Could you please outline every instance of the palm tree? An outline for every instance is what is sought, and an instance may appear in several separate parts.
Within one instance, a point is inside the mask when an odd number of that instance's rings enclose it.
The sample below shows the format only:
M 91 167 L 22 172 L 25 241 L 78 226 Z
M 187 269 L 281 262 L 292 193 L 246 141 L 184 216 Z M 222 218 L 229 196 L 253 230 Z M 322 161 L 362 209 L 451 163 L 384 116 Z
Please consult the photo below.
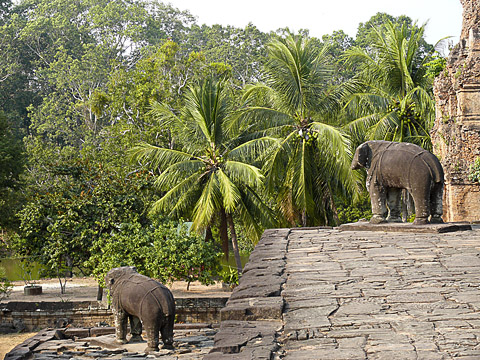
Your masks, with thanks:
M 373 29 L 374 42 L 369 50 L 358 48 L 351 49 L 346 52 L 345 59 L 348 65 L 356 70 L 358 74 L 355 80 L 359 87 L 348 100 L 347 107 L 354 118 L 347 126 L 352 133 L 364 134 L 367 139 L 379 139 L 403 142 L 413 142 L 430 150 L 431 146 L 429 131 L 433 123 L 434 115 L 434 103 L 431 90 L 432 86 L 432 79 L 427 77 L 425 63 L 430 59 L 422 42 L 425 26 L 418 27 L 415 25 L 409 28 L 406 24 L 399 26 L 387 21 L 382 28 Z
M 223 251 L 228 258 L 228 226 L 230 230 L 237 268 L 240 275 L 242 269 L 238 247 L 234 219 L 238 219 L 246 233 L 252 239 L 258 239 L 263 229 L 256 221 L 269 224 L 271 211 L 262 201 L 256 191 L 262 187 L 263 176 L 259 168 L 248 163 L 249 156 L 255 155 L 257 149 L 265 140 L 253 140 L 246 142 L 240 142 L 238 136 L 232 136 L 226 132 L 224 124 L 234 113 L 228 98 L 224 83 L 210 78 L 197 86 L 190 87 L 185 96 L 185 104 L 178 116 L 165 105 L 154 103 L 152 113 L 159 118 L 162 124 L 172 129 L 179 139 L 183 140 L 181 148 L 177 149 L 162 148 L 144 143 L 135 147 L 132 152 L 132 157 L 138 161 L 146 160 L 162 172 L 155 181 L 156 186 L 166 193 L 154 203 L 152 211 L 158 211 L 175 218 L 187 218 L 193 221 L 193 229 L 199 232 L 207 231 L 207 235 L 214 222 L 219 220 Z
M 311 39 L 289 34 L 285 39 L 279 38 L 272 41 L 268 44 L 269 59 L 265 68 L 265 82 L 248 86 L 243 97 L 248 104 L 244 110 L 243 125 L 248 126 L 250 132 L 277 137 L 278 141 L 265 156 L 264 170 L 267 188 L 275 197 L 281 211 L 290 224 L 317 225 L 335 222 L 336 209 L 333 195 L 343 195 L 354 192 L 355 180 L 349 166 L 351 158 L 348 137 L 337 127 L 331 115 L 338 98 L 338 93 L 329 85 L 332 77 L 332 71 L 326 64 L 326 49 L 320 50 Z M 238 120 L 229 124 L 233 128 L 242 124 Z

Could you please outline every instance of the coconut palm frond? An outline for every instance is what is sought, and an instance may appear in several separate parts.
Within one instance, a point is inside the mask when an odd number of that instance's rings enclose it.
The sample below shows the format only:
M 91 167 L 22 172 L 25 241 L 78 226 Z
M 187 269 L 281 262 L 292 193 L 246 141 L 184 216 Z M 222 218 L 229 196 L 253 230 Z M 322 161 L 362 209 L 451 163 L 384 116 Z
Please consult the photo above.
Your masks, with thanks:
M 261 187 L 263 183 L 264 176 L 258 168 L 252 165 L 246 163 L 235 161 L 230 160 L 225 163 L 225 170 L 228 174 L 231 179 L 237 183 L 246 185 L 255 188 Z
M 177 162 L 186 160 L 190 159 L 192 155 L 182 151 L 163 148 L 155 146 L 145 143 L 141 143 L 131 149 L 129 153 L 131 160 L 139 162 L 146 162 L 150 163 L 153 168 L 158 168 L 162 169 L 168 166 Z

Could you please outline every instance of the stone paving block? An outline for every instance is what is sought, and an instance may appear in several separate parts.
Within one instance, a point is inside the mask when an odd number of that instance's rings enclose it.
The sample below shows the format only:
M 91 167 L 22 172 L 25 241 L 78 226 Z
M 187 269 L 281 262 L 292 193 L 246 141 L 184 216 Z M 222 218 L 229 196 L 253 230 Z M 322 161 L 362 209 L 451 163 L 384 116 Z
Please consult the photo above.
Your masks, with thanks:
M 300 298 L 290 298 L 285 300 L 284 308 L 286 312 L 304 308 L 322 307 L 327 306 L 332 306 L 336 307 L 337 303 L 336 299 L 329 298 L 325 298 L 319 297 L 321 298 L 306 298 L 308 299 Z
M 264 261 L 254 261 L 250 262 L 250 261 L 246 264 L 243 270 L 243 275 L 246 275 L 249 271 L 256 270 L 261 270 L 265 272 L 268 275 L 271 268 L 274 271 L 271 273 L 280 273 L 284 271 L 286 262 L 283 258 L 278 260 L 273 260 L 262 262 Z
M 106 327 L 95 327 L 90 329 L 90 336 L 94 337 L 96 336 L 100 336 L 104 335 L 113 334 L 115 333 L 115 327 L 110 327 L 104 326 Z
M 298 330 L 307 329 L 312 329 L 329 327 L 331 324 L 328 318 L 328 316 L 338 308 L 337 304 L 332 306 L 328 306 L 311 308 L 299 309 L 288 312 L 284 314 L 284 321 L 285 325 L 284 332 L 287 333 Z
M 412 292 L 408 293 L 404 293 L 389 295 L 386 297 L 387 303 L 429 303 L 440 302 L 444 300 L 444 298 L 441 294 L 435 293 L 419 293 Z
M 88 328 L 67 328 L 64 333 L 66 337 L 72 337 L 81 338 L 85 338 L 90 336 L 90 329 Z
M 455 254 L 450 256 L 442 258 L 441 263 L 448 269 L 452 268 L 453 269 L 459 268 L 463 269 L 467 268 L 480 267 L 480 257 L 476 254 L 467 255 L 461 254 Z
M 363 359 L 367 359 L 366 355 L 362 349 L 329 349 L 320 348 L 316 349 L 304 349 L 292 351 L 287 351 L 283 359 L 290 360 L 348 360 Z
M 383 258 L 399 259 L 403 259 L 409 255 L 404 249 L 397 248 L 395 247 L 390 247 L 386 246 L 384 247 L 369 249 L 365 250 L 367 257 L 374 258 L 382 258 L 382 260 L 386 260 Z
M 310 284 L 308 285 L 300 285 L 296 286 L 286 285 L 282 293 L 283 298 L 287 301 L 297 298 L 308 299 L 320 297 L 325 294 L 330 294 L 335 290 L 335 286 L 332 284 Z
M 309 263 L 302 261 L 298 263 L 287 263 L 285 270 L 287 273 L 298 272 L 324 271 L 341 270 L 342 269 L 339 263 L 334 261 Z
M 426 350 L 417 349 L 416 354 L 417 352 L 417 359 L 426 360 L 444 360 L 451 359 L 450 355 L 439 353 L 438 351 L 428 350 L 424 351 Z
M 366 299 L 354 299 L 342 303 L 336 312 L 334 317 L 339 317 L 353 315 L 368 315 L 377 314 L 383 311 L 388 308 L 388 306 L 378 301 L 370 301 Z
M 240 353 L 251 354 L 253 349 L 262 348 L 261 352 L 270 349 L 269 357 L 277 346 L 275 342 L 276 333 L 282 326 L 280 321 L 223 321 L 219 332 L 216 334 L 214 347 L 210 353 L 235 354 Z
M 227 306 L 220 311 L 222 321 L 229 320 L 241 320 L 250 321 L 264 319 L 270 319 L 277 320 L 281 319 L 284 305 L 284 300 L 280 297 L 269 297 L 267 298 L 253 298 L 231 299 L 228 301 Z
M 397 351 L 393 350 L 384 350 L 380 352 L 375 352 L 373 353 L 367 352 L 368 360 L 393 360 L 391 359 L 400 360 L 418 360 L 417 354 L 415 351 L 411 350 L 412 351 L 400 350 Z
M 258 297 L 265 297 L 280 296 L 282 284 L 286 281 L 286 276 L 267 275 L 262 277 L 254 277 L 254 276 L 242 278 L 238 286 L 234 290 L 230 298 L 231 299 L 251 298 Z

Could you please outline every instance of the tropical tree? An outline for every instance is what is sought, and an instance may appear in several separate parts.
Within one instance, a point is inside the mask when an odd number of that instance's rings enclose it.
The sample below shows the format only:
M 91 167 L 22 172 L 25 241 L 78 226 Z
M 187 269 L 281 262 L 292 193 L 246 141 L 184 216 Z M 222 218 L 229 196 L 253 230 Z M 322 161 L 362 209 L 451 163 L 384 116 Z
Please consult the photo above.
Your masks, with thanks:
M 354 177 L 349 167 L 351 156 L 349 149 L 349 141 L 344 132 L 335 125 L 335 120 L 332 114 L 335 109 L 340 91 L 333 88 L 331 82 L 333 71 L 327 65 L 327 48 L 320 49 L 310 38 L 288 34 L 285 38 L 275 39 L 268 44 L 268 61 L 265 67 L 265 83 L 259 83 L 246 87 L 244 98 L 250 104 L 244 109 L 243 126 L 249 126 L 249 131 L 276 137 L 280 139 L 265 156 L 264 170 L 267 188 L 274 197 L 281 211 L 290 224 L 317 225 L 337 222 L 334 195 L 343 195 L 354 192 L 355 184 Z M 242 124 L 238 121 L 231 124 L 232 129 Z
M 0 110 L 0 231 L 7 229 L 13 229 L 17 226 L 14 215 L 21 203 L 22 196 L 20 194 L 21 184 L 20 177 L 24 169 L 25 156 L 23 144 L 21 140 L 19 132 L 6 117 Z
M 423 45 L 423 35 L 425 26 L 418 27 L 414 24 L 411 28 L 405 23 L 400 27 L 388 20 L 383 26 L 374 30 L 374 41 L 371 46 L 372 50 L 366 50 L 358 47 L 348 50 L 345 55 L 346 62 L 359 73 L 356 79 L 358 88 L 348 100 L 347 107 L 354 119 L 347 126 L 351 132 L 362 137 L 359 141 L 370 139 L 380 139 L 403 142 L 413 142 L 428 149 L 432 148 L 429 133 L 434 117 L 434 103 L 431 90 L 433 80 L 425 75 L 428 68 L 424 65 L 431 59 L 426 53 Z
M 210 78 L 198 85 L 190 87 L 185 96 L 185 104 L 179 115 L 169 109 L 165 104 L 155 103 L 152 112 L 159 118 L 161 123 L 171 128 L 178 140 L 183 140 L 182 144 L 176 148 L 163 148 L 143 143 L 133 149 L 132 156 L 138 161 L 149 161 L 151 167 L 160 169 L 161 173 L 154 184 L 165 193 L 153 206 L 152 212 L 158 211 L 172 218 L 192 219 L 194 231 L 209 233 L 216 220 L 221 224 L 219 228 L 224 253 L 228 258 L 228 236 L 227 225 L 229 228 L 238 271 L 242 272 L 234 220 L 238 219 L 249 237 L 257 240 L 263 230 L 256 220 L 267 220 L 271 212 L 263 203 L 257 192 L 262 186 L 263 176 L 259 168 L 248 163 L 248 158 L 254 154 L 258 148 L 267 143 L 269 139 L 255 140 L 241 142 L 238 137 L 226 132 L 225 122 L 234 115 L 224 82 Z

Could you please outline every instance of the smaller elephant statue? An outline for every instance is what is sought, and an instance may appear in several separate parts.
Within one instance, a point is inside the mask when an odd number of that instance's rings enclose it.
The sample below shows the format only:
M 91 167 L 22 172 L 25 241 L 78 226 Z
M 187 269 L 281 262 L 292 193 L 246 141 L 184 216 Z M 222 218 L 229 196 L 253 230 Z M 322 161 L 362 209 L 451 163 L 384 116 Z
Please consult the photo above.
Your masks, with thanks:
M 401 222 L 401 197 L 402 189 L 407 190 L 414 200 L 415 208 L 415 219 L 414 224 L 443 223 L 442 217 L 443 211 L 442 203 L 443 197 L 444 175 L 443 169 L 438 159 L 433 154 L 414 144 L 385 141 L 367 141 L 357 148 L 351 165 L 351 169 L 367 168 L 367 178 L 366 185 L 370 195 L 373 215 L 369 223 L 396 222 Z
M 160 331 L 163 343 L 163 348 L 173 349 L 173 334 L 175 314 L 175 303 L 174 298 L 170 290 L 160 283 L 146 276 L 139 274 L 135 267 L 120 267 L 111 269 L 107 274 L 105 279 L 106 285 L 110 292 L 115 320 L 116 334 L 116 341 L 121 344 L 126 344 L 127 320 L 130 320 L 131 336 L 130 342 L 141 340 L 142 326 L 142 322 L 146 329 L 147 339 L 147 346 L 146 351 L 159 351 L 159 333 Z

